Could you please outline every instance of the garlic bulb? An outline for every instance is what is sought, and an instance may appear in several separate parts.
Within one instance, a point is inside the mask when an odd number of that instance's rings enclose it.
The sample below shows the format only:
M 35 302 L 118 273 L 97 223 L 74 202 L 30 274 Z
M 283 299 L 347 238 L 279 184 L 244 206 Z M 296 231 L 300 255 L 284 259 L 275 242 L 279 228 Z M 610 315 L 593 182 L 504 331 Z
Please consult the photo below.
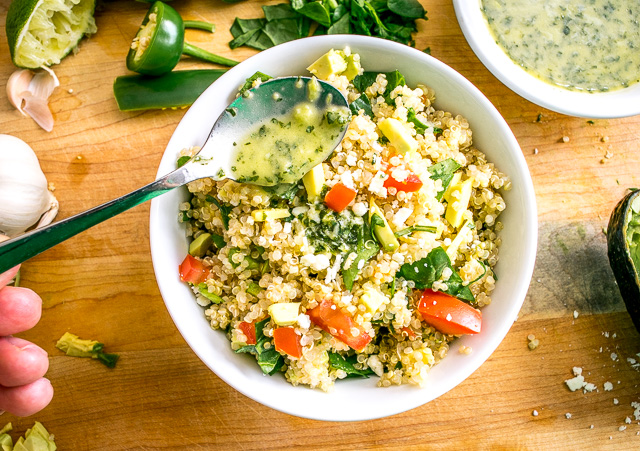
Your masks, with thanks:
M 57 200 L 48 189 L 46 178 L 41 169 L 37 157 L 29 145 L 20 139 L 9 135 L 0 134 L 0 232 L 12 238 L 23 233 L 30 227 L 38 222 L 38 227 L 48 224 L 56 217 L 59 205 Z

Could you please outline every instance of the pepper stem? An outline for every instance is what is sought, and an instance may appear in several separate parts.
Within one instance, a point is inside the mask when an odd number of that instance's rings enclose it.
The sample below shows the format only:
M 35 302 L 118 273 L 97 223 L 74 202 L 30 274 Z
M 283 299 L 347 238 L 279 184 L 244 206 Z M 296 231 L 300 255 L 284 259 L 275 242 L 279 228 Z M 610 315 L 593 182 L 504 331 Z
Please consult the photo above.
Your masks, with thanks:
M 185 42 L 183 48 L 183 54 L 191 56 L 195 58 L 214 63 L 227 66 L 234 66 L 238 64 L 238 62 L 227 58 L 216 55 L 203 49 L 197 47 Z
M 215 24 L 202 21 L 189 20 L 185 20 L 183 23 L 185 29 L 197 29 L 207 31 L 212 33 L 216 30 Z

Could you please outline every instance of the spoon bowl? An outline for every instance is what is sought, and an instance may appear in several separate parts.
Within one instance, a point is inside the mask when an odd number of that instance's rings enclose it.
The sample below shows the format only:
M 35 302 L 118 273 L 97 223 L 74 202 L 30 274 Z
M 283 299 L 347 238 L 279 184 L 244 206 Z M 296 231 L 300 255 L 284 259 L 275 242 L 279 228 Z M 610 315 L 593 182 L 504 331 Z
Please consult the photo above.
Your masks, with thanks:
M 143 187 L 128 194 L 81 213 L 6 241 L 0 244 L 0 273 L 5 271 L 87 229 L 150 199 L 193 181 L 208 177 L 218 180 L 230 178 L 244 182 L 268 186 L 295 182 L 316 165 L 325 160 L 342 139 L 347 128 L 346 122 L 330 124 L 326 116 L 330 113 L 340 112 L 341 117 L 348 118 L 348 102 L 340 92 L 328 83 L 306 77 L 286 77 L 271 80 L 245 92 L 231 103 L 217 119 L 199 153 L 179 168 Z M 331 132 L 323 135 L 329 138 L 318 153 L 312 148 L 310 154 L 304 145 L 308 138 L 304 136 L 299 147 L 287 149 L 287 156 L 277 155 L 282 150 L 269 151 L 268 145 L 279 143 L 277 129 L 270 139 L 264 139 L 258 151 L 270 153 L 272 160 L 281 162 L 273 166 L 275 179 L 271 182 L 234 170 L 233 159 L 237 157 L 238 140 L 248 132 L 253 140 L 254 128 L 258 127 L 258 132 L 264 123 L 284 116 L 299 105 L 311 104 L 322 119 L 316 128 L 326 128 Z M 303 162 L 296 156 L 301 152 L 309 155 Z M 279 164 L 288 159 L 290 164 Z

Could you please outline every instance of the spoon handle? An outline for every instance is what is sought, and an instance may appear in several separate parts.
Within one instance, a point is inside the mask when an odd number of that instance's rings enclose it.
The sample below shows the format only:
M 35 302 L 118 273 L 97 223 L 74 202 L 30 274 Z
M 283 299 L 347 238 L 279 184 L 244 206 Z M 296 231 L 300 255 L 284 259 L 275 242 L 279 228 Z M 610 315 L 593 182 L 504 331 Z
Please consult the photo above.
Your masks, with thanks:
M 200 177 L 189 171 L 189 164 L 184 166 L 145 186 L 121 197 L 65 219 L 27 233 L 15 238 L 0 243 L 0 273 L 1 273 L 99 223 L 155 197 Z

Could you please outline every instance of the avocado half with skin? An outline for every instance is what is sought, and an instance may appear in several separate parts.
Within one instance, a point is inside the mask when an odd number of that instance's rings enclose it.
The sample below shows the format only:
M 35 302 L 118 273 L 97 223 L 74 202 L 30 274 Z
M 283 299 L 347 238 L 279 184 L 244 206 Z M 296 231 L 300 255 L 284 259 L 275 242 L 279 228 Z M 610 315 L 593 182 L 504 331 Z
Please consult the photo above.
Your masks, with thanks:
M 640 204 L 640 191 L 636 190 L 625 196 L 616 206 L 610 219 L 607 235 L 609 261 L 628 311 L 636 328 L 640 333 Z

